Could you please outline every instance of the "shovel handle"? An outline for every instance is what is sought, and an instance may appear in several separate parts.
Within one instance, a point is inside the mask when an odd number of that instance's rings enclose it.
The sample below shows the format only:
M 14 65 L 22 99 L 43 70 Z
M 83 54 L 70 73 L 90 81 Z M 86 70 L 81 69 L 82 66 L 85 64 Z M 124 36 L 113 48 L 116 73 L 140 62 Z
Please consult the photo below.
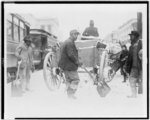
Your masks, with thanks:
M 91 73 L 85 68 L 87 67 L 81 66 L 82 70 L 83 69 L 88 73 L 92 80 L 95 80 Z
M 20 70 L 19 67 L 20 69 L 20 65 L 22 61 L 23 60 L 19 61 L 18 60 L 18 65 L 17 69 L 16 80 L 18 79 Z

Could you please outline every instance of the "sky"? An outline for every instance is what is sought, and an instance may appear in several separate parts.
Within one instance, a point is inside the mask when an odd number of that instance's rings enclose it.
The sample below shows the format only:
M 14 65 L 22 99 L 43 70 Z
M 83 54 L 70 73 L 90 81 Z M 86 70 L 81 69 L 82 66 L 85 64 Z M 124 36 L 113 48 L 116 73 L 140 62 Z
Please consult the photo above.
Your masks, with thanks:
M 141 4 L 7 4 L 3 7 L 5 8 L 5 12 L 24 13 L 28 13 L 32 14 L 37 18 L 57 18 L 59 22 L 59 31 L 60 31 L 62 35 L 62 39 L 67 39 L 65 38 L 69 36 L 69 31 L 73 29 L 78 29 L 81 33 L 83 32 L 85 28 L 89 26 L 89 22 L 91 19 L 94 20 L 95 25 L 98 29 L 100 36 L 100 38 L 103 38 L 108 34 L 115 30 L 120 26 L 129 20 L 137 17 L 137 12 L 145 12 L 146 10 L 146 6 Z

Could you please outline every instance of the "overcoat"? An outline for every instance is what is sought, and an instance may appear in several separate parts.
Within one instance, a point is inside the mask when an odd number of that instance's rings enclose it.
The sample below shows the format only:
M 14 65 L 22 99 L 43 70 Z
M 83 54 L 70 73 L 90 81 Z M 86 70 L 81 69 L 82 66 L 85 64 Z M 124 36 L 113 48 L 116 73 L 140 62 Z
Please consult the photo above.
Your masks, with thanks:
M 129 53 L 126 66 L 126 70 L 130 75 L 131 70 L 133 67 L 138 69 L 139 73 L 142 69 L 142 63 L 140 59 L 139 60 L 139 55 L 138 55 L 140 50 L 142 49 L 142 42 L 143 41 L 139 40 L 138 41 L 131 45 L 129 49 Z
M 96 27 L 90 27 L 92 26 L 89 27 L 88 26 L 85 30 L 82 35 L 85 36 L 91 36 L 98 37 L 99 35 L 98 31 Z
M 60 52 L 60 56 L 59 60 L 58 65 L 62 70 L 72 71 L 76 71 L 78 68 L 78 62 L 79 64 L 78 57 L 78 51 L 75 45 L 75 42 L 70 39 L 72 38 L 67 39 L 63 44 L 62 43 L 60 50 L 61 48 Z
M 27 65 L 31 67 L 33 66 L 33 50 L 31 46 L 27 46 L 25 43 L 25 42 L 21 43 L 19 45 L 16 49 L 15 54 L 17 57 L 22 59 L 22 62 L 20 67 L 22 67 L 22 68 L 26 66 Z

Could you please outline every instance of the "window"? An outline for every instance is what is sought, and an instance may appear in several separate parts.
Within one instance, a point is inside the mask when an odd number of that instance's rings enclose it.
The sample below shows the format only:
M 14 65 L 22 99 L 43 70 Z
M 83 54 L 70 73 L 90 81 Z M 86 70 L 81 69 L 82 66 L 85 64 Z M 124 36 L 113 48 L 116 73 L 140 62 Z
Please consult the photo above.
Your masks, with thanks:
M 12 40 L 12 23 L 8 21 L 7 22 L 7 40 Z
M 9 14 L 7 16 L 7 40 L 12 40 L 12 26 L 13 28 L 12 21 L 12 16 L 13 15 Z
M 14 41 L 19 42 L 19 22 L 18 18 L 14 17 L 13 18 L 13 23 L 14 23 L 13 27 L 13 31 Z
M 14 40 L 18 42 L 19 42 L 19 31 L 18 26 L 14 24 Z
M 19 25 L 19 20 L 15 17 L 13 18 L 14 24 Z
M 23 22 L 21 20 L 20 23 L 20 41 L 22 41 L 25 35 L 25 27 Z
M 25 35 L 24 36 L 24 32 L 25 30 L 21 28 L 20 28 L 20 41 L 22 41 Z
M 11 22 L 12 22 L 12 15 L 10 14 L 7 15 L 7 20 Z

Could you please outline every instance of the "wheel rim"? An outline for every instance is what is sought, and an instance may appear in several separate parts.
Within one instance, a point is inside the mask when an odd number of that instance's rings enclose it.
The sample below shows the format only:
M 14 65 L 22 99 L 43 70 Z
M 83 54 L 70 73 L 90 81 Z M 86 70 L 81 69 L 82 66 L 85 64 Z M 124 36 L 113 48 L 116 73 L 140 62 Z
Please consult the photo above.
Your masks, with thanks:
M 56 69 L 57 69 L 56 65 L 57 67 L 56 63 L 57 65 L 56 60 L 54 53 L 48 53 L 45 58 L 44 63 L 44 68 L 43 66 L 44 70 L 43 69 L 44 78 L 45 82 L 49 90 L 56 90 L 60 87 L 61 81 L 60 76 L 56 74 Z

